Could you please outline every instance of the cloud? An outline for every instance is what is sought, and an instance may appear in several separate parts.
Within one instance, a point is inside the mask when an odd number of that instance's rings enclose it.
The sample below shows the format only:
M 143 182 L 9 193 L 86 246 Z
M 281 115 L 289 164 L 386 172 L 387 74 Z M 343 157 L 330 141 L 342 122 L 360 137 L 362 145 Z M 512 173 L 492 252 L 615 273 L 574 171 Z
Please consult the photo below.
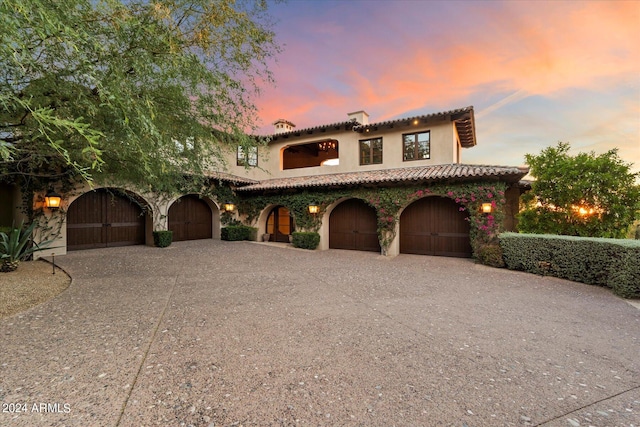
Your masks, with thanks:
M 428 112 L 475 105 L 479 131 L 484 126 L 498 129 L 510 121 L 517 124 L 501 135 L 492 131 L 488 146 L 499 140 L 545 139 L 548 146 L 566 135 L 598 145 L 608 136 L 611 144 L 619 144 L 629 156 L 637 156 L 640 137 L 638 86 L 640 82 L 640 2 L 396 2 L 290 2 L 285 9 L 287 19 L 279 29 L 287 47 L 274 72 L 278 85 L 265 91 L 258 104 L 261 116 L 269 123 L 278 118 L 292 120 L 299 128 L 345 120 L 349 111 L 365 109 L 376 122 L 419 112 Z M 626 120 L 628 129 L 622 132 L 612 122 L 597 119 L 602 105 L 598 96 L 606 97 L 608 109 Z M 537 121 L 549 132 L 532 128 Z M 542 100 L 547 100 L 545 109 L 535 108 Z M 592 105 L 581 105 L 579 99 L 587 99 Z M 578 108 L 582 112 L 580 120 L 573 115 Z

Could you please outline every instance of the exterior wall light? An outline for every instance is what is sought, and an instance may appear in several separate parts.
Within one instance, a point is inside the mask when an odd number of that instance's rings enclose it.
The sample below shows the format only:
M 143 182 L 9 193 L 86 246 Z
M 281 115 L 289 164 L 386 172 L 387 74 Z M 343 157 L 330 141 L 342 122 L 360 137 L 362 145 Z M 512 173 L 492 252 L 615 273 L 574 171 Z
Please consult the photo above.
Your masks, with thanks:
M 318 204 L 314 202 L 315 203 L 311 203 L 308 207 L 308 210 L 310 214 L 316 214 L 318 213 L 320 208 Z
M 233 212 L 231 211 L 235 210 L 235 205 L 231 202 L 227 202 L 225 203 L 224 204 L 224 211 L 229 212 Z
M 45 198 L 45 204 L 44 206 L 48 208 L 48 209 L 55 210 L 59 209 L 61 204 L 61 196 L 53 190 L 50 190 L 46 193 Z
M 492 212 L 493 210 L 493 205 L 490 203 L 482 203 L 481 208 L 481 212 L 487 214 Z

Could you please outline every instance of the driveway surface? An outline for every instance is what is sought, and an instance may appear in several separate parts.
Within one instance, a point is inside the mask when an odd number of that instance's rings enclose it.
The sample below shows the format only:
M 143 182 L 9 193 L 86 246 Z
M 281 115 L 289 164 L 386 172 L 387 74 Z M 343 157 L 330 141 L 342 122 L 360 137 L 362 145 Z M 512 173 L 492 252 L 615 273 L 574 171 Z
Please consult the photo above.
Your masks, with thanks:
M 406 255 L 387 260 L 374 253 L 333 250 L 314 252 L 256 243 L 206 240 L 176 243 L 164 249 L 141 246 L 83 251 L 55 259 L 74 277 L 70 288 L 53 300 L 0 322 L 0 426 L 437 426 L 640 426 L 640 310 L 605 289 L 561 280 L 475 265 L 472 260 Z

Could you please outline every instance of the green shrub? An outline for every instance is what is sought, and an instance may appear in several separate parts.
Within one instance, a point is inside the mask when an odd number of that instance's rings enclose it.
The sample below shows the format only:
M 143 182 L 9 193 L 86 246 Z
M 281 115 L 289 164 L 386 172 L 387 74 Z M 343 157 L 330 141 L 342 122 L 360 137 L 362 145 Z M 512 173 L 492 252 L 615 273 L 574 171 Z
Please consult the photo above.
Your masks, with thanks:
M 226 226 L 221 229 L 221 239 L 227 241 L 235 241 L 250 240 L 251 235 L 254 229 L 250 227 L 243 225 L 234 225 L 232 226 Z
M 250 230 L 248 232 L 248 236 L 247 240 L 252 241 L 257 241 L 258 229 L 259 228 L 251 227 L 246 227 Z
M 505 266 L 502 250 L 499 244 L 496 243 L 492 244 L 485 244 L 481 245 L 476 249 L 475 256 L 478 262 L 484 265 L 494 267 L 501 268 Z
M 292 243 L 294 247 L 306 249 L 314 250 L 318 247 L 320 240 L 320 235 L 316 232 L 293 232 L 292 234 L 293 238 Z
M 507 268 L 543 275 L 549 275 L 583 283 L 609 287 L 618 295 L 627 298 L 640 298 L 640 242 L 635 240 L 621 239 L 589 238 L 553 235 L 541 235 L 510 233 L 504 233 L 498 236 L 503 253 L 503 258 Z
M 34 222 L 25 228 L 23 223 L 17 228 L 12 228 L 8 233 L 0 232 L 0 272 L 11 272 L 17 269 L 20 262 L 30 257 L 36 252 L 40 251 L 49 247 L 53 240 L 38 243 L 37 245 L 32 239 L 32 235 L 38 223 Z
M 172 236 L 173 232 L 169 230 L 161 230 L 157 231 L 153 231 L 153 237 L 154 245 L 161 248 L 168 247 L 172 242 Z

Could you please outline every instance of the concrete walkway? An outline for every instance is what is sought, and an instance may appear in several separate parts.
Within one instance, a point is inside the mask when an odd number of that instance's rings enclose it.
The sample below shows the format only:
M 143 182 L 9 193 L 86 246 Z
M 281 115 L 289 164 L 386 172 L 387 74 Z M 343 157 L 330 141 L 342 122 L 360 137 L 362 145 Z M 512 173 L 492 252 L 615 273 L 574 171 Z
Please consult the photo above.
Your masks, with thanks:
M 0 322 L 0 376 L 1 426 L 327 426 L 640 426 L 640 310 L 602 288 L 476 265 L 470 260 L 404 255 L 389 260 L 372 253 L 333 250 L 315 252 L 244 242 L 206 241 L 178 242 L 165 249 L 140 246 L 76 252 L 56 259 L 75 279 L 69 289 L 53 300 Z

